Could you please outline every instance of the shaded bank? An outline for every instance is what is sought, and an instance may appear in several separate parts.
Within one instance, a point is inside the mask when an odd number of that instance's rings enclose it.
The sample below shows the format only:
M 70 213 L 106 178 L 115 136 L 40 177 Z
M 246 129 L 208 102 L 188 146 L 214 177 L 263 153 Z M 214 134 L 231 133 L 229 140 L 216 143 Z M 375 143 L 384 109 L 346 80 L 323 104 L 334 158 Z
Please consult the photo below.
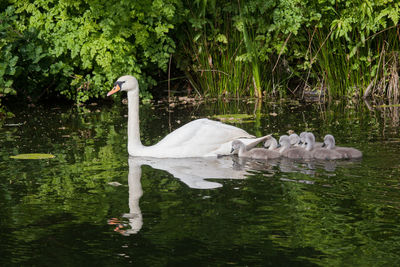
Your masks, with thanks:
M 292 95 L 307 91 L 316 91 L 329 100 L 341 97 L 370 97 L 398 101 L 399 87 L 399 7 L 396 1 L 365 3 L 360 4 L 357 0 L 337 2 L 325 1 L 272 0 L 234 1 L 202 1 L 168 0 L 123 2 L 117 1 L 81 2 L 77 3 L 45 1 L 19 1 L 9 0 L 1 3 L 0 23 L 0 98 L 16 94 L 34 100 L 56 95 L 78 103 L 103 97 L 117 77 L 130 73 L 138 78 L 143 97 L 149 99 L 154 95 L 165 95 L 156 84 L 169 85 L 169 91 L 189 92 L 208 97 L 224 96 L 235 97 L 263 97 Z

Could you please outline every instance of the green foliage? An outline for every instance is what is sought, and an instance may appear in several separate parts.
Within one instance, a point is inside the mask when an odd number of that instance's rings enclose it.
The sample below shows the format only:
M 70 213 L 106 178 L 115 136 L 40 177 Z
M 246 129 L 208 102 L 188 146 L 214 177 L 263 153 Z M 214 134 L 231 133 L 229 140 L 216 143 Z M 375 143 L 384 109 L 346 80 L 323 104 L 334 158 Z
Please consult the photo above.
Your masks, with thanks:
M 13 21 L 15 21 L 16 17 L 13 13 L 14 9 L 12 7 L 8 7 L 4 12 L 0 13 L 0 60 L 0 98 L 2 94 L 3 95 L 14 94 L 17 92 L 12 88 L 13 81 L 11 78 L 16 72 L 16 64 L 19 59 L 17 55 L 13 55 L 12 50 L 12 42 L 18 37 L 19 33 L 13 31 Z
M 299 88 L 320 88 L 334 97 L 349 95 L 377 95 L 387 97 L 397 96 L 398 87 L 399 23 L 400 3 L 390 0 L 366 1 L 355 0 L 343 1 L 258 0 L 242 1 L 233 0 L 215 1 L 198 0 L 194 1 L 170 0 L 111 1 L 99 0 L 71 1 L 39 0 L 10 0 L 1 4 L 0 22 L 0 96 L 16 94 L 28 96 L 35 99 L 47 94 L 62 95 L 77 102 L 84 102 L 91 98 L 102 98 L 118 76 L 128 74 L 136 75 L 142 88 L 142 96 L 150 98 L 150 88 L 165 77 L 171 55 L 177 67 L 184 72 L 194 89 L 201 94 L 211 96 L 261 96 L 263 92 L 269 95 L 285 95 L 287 91 L 295 92 Z
M 308 53 L 303 67 L 311 72 L 311 81 L 327 91 L 332 97 L 359 95 L 365 94 L 367 86 L 379 85 L 379 81 L 392 79 L 391 75 L 385 71 L 382 63 L 386 62 L 386 67 L 398 70 L 392 57 L 399 52 L 398 38 L 396 29 L 398 22 L 399 4 L 392 1 L 377 1 L 373 2 L 357 1 L 349 1 L 330 6 L 326 4 L 311 6 L 315 13 L 320 14 L 320 19 L 314 24 L 312 28 L 308 28 Z
M 150 86 L 155 84 L 154 76 L 161 70 L 165 72 L 170 55 L 175 49 L 175 44 L 170 36 L 169 31 L 174 28 L 174 22 L 178 19 L 179 1 L 171 0 L 145 1 L 60 1 L 48 0 L 36 1 L 25 0 L 15 1 L 1 14 L 2 18 L 7 17 L 13 24 L 2 25 L 0 33 L 7 36 L 6 43 L 2 45 L 2 58 L 0 64 L 6 64 L 7 68 L 0 74 L 7 91 L 36 96 L 40 96 L 48 91 L 53 91 L 77 102 L 83 102 L 91 98 L 103 97 L 105 93 L 111 86 L 115 79 L 124 74 L 131 74 L 138 77 L 145 96 Z M 15 32 L 17 36 L 13 38 L 10 33 Z
M 396 59 L 399 53 L 398 28 L 400 4 L 395 1 L 323 1 L 273 0 L 231 1 L 218 1 L 218 5 L 205 1 L 201 2 L 197 1 L 197 6 L 188 1 L 186 5 L 191 11 L 191 18 L 186 26 L 191 49 L 185 48 L 186 55 L 192 58 L 191 75 L 200 76 L 196 78 L 190 77 L 193 81 L 204 80 L 204 73 L 194 71 L 198 69 L 207 69 L 216 72 L 223 71 L 229 79 L 236 79 L 233 68 L 223 67 L 219 69 L 215 61 L 226 56 L 244 64 L 248 63 L 252 67 L 245 72 L 247 77 L 259 77 L 262 89 L 268 93 L 283 95 L 287 90 L 296 91 L 298 87 L 309 88 L 321 88 L 334 96 L 364 94 L 367 86 L 372 83 L 382 95 L 394 95 L 394 89 L 390 89 L 385 80 L 395 82 L 399 68 Z M 202 86 L 205 93 L 221 80 L 220 76 L 209 76 Z M 232 93 L 237 91 L 232 84 L 221 84 L 219 90 L 213 90 L 220 94 L 228 87 Z M 235 47 L 228 56 L 220 51 L 226 52 L 228 46 Z M 244 88 L 254 87 L 249 78 Z M 222 33 L 228 42 L 220 42 Z M 243 90 L 245 94 L 252 95 L 252 90 Z M 214 62 L 213 66 L 207 64 L 210 59 Z M 224 61 L 229 65 L 233 61 Z M 236 35 L 238 38 L 227 38 Z M 389 68 L 391 72 L 384 71 Z

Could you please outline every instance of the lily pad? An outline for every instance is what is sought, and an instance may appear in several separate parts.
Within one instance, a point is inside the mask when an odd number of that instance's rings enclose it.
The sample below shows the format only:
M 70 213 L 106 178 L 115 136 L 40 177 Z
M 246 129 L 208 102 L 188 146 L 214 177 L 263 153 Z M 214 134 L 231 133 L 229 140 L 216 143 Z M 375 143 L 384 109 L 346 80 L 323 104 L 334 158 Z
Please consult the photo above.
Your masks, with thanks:
M 47 159 L 54 158 L 55 156 L 51 154 L 33 153 L 29 153 L 27 154 L 19 154 L 14 156 L 10 156 L 10 158 L 17 159 Z

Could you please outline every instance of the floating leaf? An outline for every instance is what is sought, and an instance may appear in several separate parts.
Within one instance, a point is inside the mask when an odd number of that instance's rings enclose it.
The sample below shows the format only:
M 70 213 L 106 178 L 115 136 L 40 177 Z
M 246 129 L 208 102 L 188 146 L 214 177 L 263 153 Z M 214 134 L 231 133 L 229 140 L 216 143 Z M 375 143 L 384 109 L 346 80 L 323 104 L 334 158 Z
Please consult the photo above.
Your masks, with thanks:
M 217 119 L 224 122 L 234 122 L 232 123 L 239 122 L 250 122 L 254 121 L 254 115 L 242 114 L 226 114 L 222 115 L 214 115 L 213 118 Z
M 14 156 L 10 156 L 10 158 L 17 159 L 47 159 L 54 158 L 55 156 L 51 154 L 33 153 L 29 153 L 27 154 L 19 154 Z

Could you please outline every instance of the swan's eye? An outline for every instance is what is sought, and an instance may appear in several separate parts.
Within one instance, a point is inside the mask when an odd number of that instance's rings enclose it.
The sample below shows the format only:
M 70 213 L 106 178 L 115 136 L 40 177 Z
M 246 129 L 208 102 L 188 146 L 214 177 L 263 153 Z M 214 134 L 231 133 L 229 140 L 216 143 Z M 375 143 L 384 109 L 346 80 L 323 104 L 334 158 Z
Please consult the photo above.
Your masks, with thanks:
M 117 81 L 114 83 L 114 87 L 117 85 L 119 85 L 120 88 L 124 82 L 125 84 L 125 81 Z

